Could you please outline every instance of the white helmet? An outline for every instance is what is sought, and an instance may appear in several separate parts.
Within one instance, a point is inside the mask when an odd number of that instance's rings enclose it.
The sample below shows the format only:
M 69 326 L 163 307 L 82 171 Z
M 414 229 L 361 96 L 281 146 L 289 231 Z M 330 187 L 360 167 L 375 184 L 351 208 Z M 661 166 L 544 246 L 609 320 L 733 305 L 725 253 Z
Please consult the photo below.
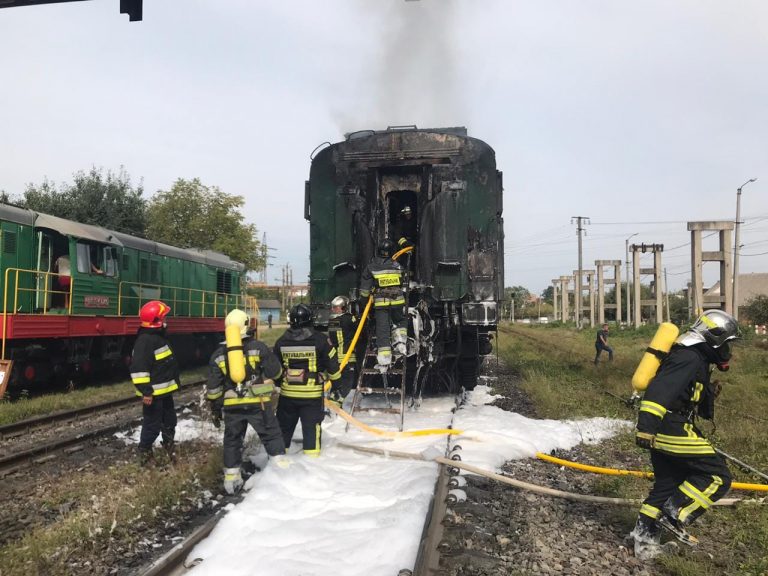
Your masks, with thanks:
M 341 308 L 343 312 L 347 311 L 349 304 L 349 299 L 345 296 L 336 296 L 331 302 L 331 307 L 337 307 L 337 306 Z
M 678 338 L 677 343 L 686 346 L 692 346 L 701 343 L 706 343 L 713 349 L 717 349 L 732 340 L 740 338 L 740 333 L 737 321 L 729 314 L 716 308 L 705 312 L 700 316 L 690 329 Z
M 248 314 L 242 310 L 238 309 L 234 309 L 226 316 L 225 323 L 225 328 L 234 325 L 239 326 L 241 338 L 244 338 L 248 336 L 248 331 L 250 328 L 250 318 Z

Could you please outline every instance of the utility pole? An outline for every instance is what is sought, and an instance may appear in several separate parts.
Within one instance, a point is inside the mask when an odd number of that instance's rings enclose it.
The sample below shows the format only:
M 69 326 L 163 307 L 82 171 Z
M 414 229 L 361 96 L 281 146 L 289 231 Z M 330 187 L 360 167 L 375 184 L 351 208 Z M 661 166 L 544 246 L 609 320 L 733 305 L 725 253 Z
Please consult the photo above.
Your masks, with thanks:
M 743 184 L 737 189 L 737 202 L 735 228 L 735 238 L 733 262 L 733 298 L 732 305 L 733 317 L 738 321 L 738 284 L 739 262 L 740 240 L 740 203 L 742 188 L 748 184 L 756 181 L 756 178 L 751 178 Z
M 671 314 L 669 302 L 669 292 L 667 278 L 667 270 L 665 266 L 664 271 L 664 286 L 666 305 L 667 312 L 666 319 L 667 317 L 667 322 L 671 322 Z
M 575 287 L 576 303 L 576 323 L 577 329 L 582 329 L 582 274 L 583 270 L 582 247 L 582 232 L 584 232 L 583 224 L 589 224 L 589 217 L 576 216 L 572 217 L 571 224 L 575 219 L 577 223 L 578 247 L 578 261 L 577 286 Z
M 633 237 L 638 235 L 640 233 L 634 233 L 625 240 L 626 269 L 626 321 L 628 326 L 631 325 L 630 300 L 630 289 L 629 256 L 629 240 Z

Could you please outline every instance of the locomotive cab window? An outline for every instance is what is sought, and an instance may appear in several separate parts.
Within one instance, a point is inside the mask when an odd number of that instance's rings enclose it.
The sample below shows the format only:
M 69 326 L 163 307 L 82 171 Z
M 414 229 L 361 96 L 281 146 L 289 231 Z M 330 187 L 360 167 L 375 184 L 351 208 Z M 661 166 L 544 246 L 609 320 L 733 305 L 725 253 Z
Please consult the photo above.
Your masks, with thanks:
M 106 246 L 98 244 L 79 241 L 77 244 L 77 268 L 78 272 L 83 274 L 100 275 L 114 277 L 117 275 L 117 259 L 115 249 L 110 246 Z

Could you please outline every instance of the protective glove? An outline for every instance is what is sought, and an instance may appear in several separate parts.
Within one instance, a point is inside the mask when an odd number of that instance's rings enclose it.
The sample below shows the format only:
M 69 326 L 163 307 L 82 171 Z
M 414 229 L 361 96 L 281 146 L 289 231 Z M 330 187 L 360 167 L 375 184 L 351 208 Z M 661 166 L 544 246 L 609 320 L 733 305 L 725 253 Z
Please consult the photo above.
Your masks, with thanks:
M 153 401 L 153 396 L 146 396 L 146 395 L 142 397 L 142 403 L 146 406 L 151 406 L 151 405 Z
M 635 441 L 638 446 L 644 449 L 649 449 L 654 448 L 656 436 L 653 434 L 638 431 L 636 432 Z

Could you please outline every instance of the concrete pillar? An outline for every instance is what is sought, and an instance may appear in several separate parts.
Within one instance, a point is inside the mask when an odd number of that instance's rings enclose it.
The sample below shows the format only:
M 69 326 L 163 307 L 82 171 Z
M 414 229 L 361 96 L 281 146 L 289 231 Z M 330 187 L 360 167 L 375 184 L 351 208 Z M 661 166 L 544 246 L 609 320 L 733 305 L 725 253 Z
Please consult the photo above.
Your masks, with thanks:
M 568 286 L 569 282 L 569 276 L 561 276 L 560 279 L 561 292 L 560 290 L 561 298 L 561 322 L 567 322 L 569 319 L 569 290 Z
M 661 280 L 662 268 L 661 254 L 663 251 L 663 244 L 643 244 L 638 245 L 634 244 L 631 246 L 633 254 L 633 276 L 635 301 L 634 308 L 634 324 L 637 328 L 641 323 L 641 314 L 642 306 L 651 307 L 655 309 L 655 322 L 660 324 L 663 320 L 663 311 L 662 300 L 663 292 Z M 640 281 L 640 275 L 652 274 L 654 279 L 653 299 L 643 300 L 640 299 L 641 290 Z M 652 252 L 654 255 L 654 266 L 651 268 L 640 268 L 640 253 Z
M 640 298 L 641 294 L 640 277 L 639 245 L 631 245 L 633 270 L 632 276 L 633 278 L 633 316 L 632 323 L 635 328 L 638 328 L 641 324 L 641 302 Z
M 583 316 L 587 309 L 589 310 L 589 316 L 590 326 L 594 327 L 594 278 L 595 270 L 581 269 L 582 279 L 583 280 L 579 281 L 579 270 L 574 270 L 573 274 L 574 286 L 581 286 L 582 290 L 580 293 L 576 287 L 574 293 L 574 297 L 579 298 L 580 308 Z M 583 301 L 583 290 L 585 286 L 588 290 L 588 302 L 587 306 L 584 306 Z M 574 302 L 574 306 L 577 311 L 579 308 L 575 306 L 575 300 Z M 586 287 L 585 284 L 584 279 L 586 279 Z M 579 321 L 575 318 L 577 322 Z
M 621 306 L 622 302 L 621 297 L 621 260 L 595 260 L 597 272 L 597 309 L 598 325 L 605 323 L 605 309 L 611 309 L 615 310 L 615 319 L 617 324 L 621 324 Z M 615 285 L 616 304 L 605 304 L 605 291 L 606 285 Z M 613 278 L 605 278 L 604 268 L 611 265 L 614 269 Z
M 558 278 L 556 279 L 552 279 L 553 289 L 553 320 L 557 322 L 559 315 L 559 308 L 558 303 L 559 303 L 560 279 Z
M 589 298 L 589 313 L 590 327 L 595 327 L 595 292 L 594 288 L 595 286 L 594 271 L 587 273 L 588 290 Z
M 688 222 L 687 227 L 691 234 L 691 264 L 693 312 L 696 317 L 706 309 L 719 308 L 728 313 L 733 313 L 732 291 L 733 281 L 732 258 L 732 245 L 731 232 L 734 228 L 734 221 L 698 221 L 696 222 Z M 703 262 L 717 262 L 719 266 L 719 277 L 720 295 L 704 298 L 703 273 Z M 718 251 L 704 251 L 702 247 L 702 235 L 703 231 L 714 231 L 718 233 L 719 239 Z

